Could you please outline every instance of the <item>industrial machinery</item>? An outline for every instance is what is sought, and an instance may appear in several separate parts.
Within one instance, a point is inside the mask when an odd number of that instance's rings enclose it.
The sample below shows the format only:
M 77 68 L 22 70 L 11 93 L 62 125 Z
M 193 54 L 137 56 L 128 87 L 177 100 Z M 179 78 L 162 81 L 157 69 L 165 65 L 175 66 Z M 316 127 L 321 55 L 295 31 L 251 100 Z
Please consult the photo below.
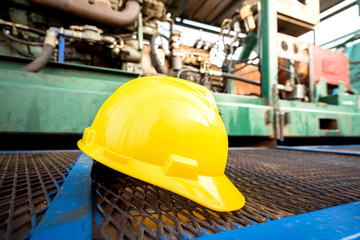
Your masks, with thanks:
M 345 54 L 328 50 L 297 40 L 297 36 L 312 29 L 318 23 L 319 1 L 277 1 L 275 6 L 259 1 L 241 1 L 230 14 L 214 20 L 220 27 L 218 41 L 212 42 L 198 38 L 191 47 L 183 44 L 181 34 L 176 28 L 176 21 L 166 16 L 166 7 L 173 8 L 164 2 L 155 0 L 103 1 L 58 1 L 36 0 L 27 1 L 17 0 L 5 0 L 3 4 L 1 15 L 1 40 L 0 44 L 1 64 L 0 88 L 1 94 L 0 130 L 2 134 L 80 134 L 92 120 L 97 110 L 108 96 L 120 85 L 138 76 L 161 75 L 173 76 L 201 84 L 213 92 L 228 133 L 229 137 L 261 137 L 273 144 L 275 140 L 282 140 L 294 137 L 360 137 L 360 130 L 356 124 L 360 119 L 359 98 L 356 90 L 349 88 L 349 61 Z M 170 26 L 167 34 L 161 33 L 158 22 Z M 220 53 L 224 56 L 220 64 L 213 61 Z M 292 8 L 297 8 L 296 14 L 289 13 Z M 180 16 L 178 12 L 174 12 L 173 18 Z M 179 10 L 183 11 L 185 6 L 179 6 Z
M 139 0 L 2 0 L 0 14 L 0 148 L 17 150 L 0 152 L 0 239 L 112 239 L 233 239 L 237 238 L 252 239 L 355 239 L 359 237 L 360 188 L 359 173 L 359 145 L 298 147 L 275 146 L 271 147 L 230 149 L 226 165 L 217 161 L 216 151 L 226 152 L 226 146 L 211 138 L 210 125 L 204 124 L 205 130 L 192 124 L 190 134 L 198 134 L 190 139 L 185 152 L 202 159 L 202 166 L 214 168 L 215 179 L 224 171 L 227 177 L 246 199 L 245 206 L 239 210 L 224 213 L 212 210 L 189 199 L 197 200 L 193 189 L 187 187 L 185 197 L 176 194 L 179 185 L 167 186 L 170 191 L 149 183 L 157 183 L 154 169 L 169 171 L 165 178 L 175 182 L 181 167 L 189 178 L 181 181 L 192 184 L 198 176 L 198 166 L 185 153 L 180 157 L 175 155 L 149 168 L 138 167 L 139 174 L 135 174 L 127 164 L 134 155 L 141 156 L 143 165 L 151 165 L 145 160 L 162 151 L 178 151 L 171 140 L 186 134 L 179 130 L 178 135 L 164 130 L 164 137 L 146 149 L 132 148 L 128 157 L 115 152 L 112 146 L 104 150 L 102 145 L 94 149 L 94 131 L 90 127 L 96 113 L 108 97 L 123 84 L 140 76 L 169 76 L 185 79 L 187 85 L 202 85 L 211 91 L 230 140 L 250 142 L 254 138 L 260 145 L 275 145 L 296 137 L 315 140 L 320 143 L 329 138 L 356 143 L 360 135 L 360 98 L 357 88 L 353 89 L 350 80 L 359 76 L 358 67 L 360 59 L 350 61 L 344 53 L 301 42 L 297 37 L 313 29 L 319 22 L 319 13 L 341 1 L 309 0 L 243 0 L 239 1 Z M 213 26 L 203 30 L 217 35 L 217 41 L 195 36 L 192 44 L 186 44 L 180 27 L 196 28 L 189 21 L 201 22 Z M 65 148 L 74 148 L 84 131 L 84 144 L 96 153 L 105 153 L 105 157 L 114 162 L 114 168 L 130 175 L 125 175 L 106 167 L 78 150 L 58 150 Z M 100 133 L 109 128 L 109 138 L 117 144 L 119 140 L 112 136 L 116 131 L 105 126 L 109 121 L 104 118 Z M 216 185 L 210 177 L 202 182 L 212 191 Z M 145 135 L 144 131 L 138 131 L 132 135 L 135 142 Z M 147 183 L 129 176 L 147 175 Z M 148 122 L 140 113 L 134 111 L 139 122 Z M 235 195 L 226 190 L 228 199 L 233 200 Z M 226 142 L 226 135 L 222 126 L 222 143 Z M 49 151 L 37 151 L 41 148 L 57 149 Z M 208 198 L 222 197 L 208 194 L 203 195 Z M 178 109 L 170 109 L 175 117 Z M 169 88 L 155 87 L 156 91 Z M 215 162 L 207 166 L 210 158 Z

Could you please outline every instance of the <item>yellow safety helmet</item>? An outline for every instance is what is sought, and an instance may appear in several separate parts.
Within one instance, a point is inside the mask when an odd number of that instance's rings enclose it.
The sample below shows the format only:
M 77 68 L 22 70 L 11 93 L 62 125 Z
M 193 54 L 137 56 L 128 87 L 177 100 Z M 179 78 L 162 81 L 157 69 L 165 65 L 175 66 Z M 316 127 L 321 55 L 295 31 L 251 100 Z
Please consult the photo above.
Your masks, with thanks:
M 215 100 L 210 91 L 200 85 L 187 81 L 169 77 L 152 76 L 135 79 L 121 86 L 107 99 L 98 112 L 91 127 L 86 128 L 82 139 L 78 141 L 78 147 L 89 156 L 99 162 L 115 170 L 174 192 L 216 211 L 231 211 L 239 209 L 246 203 L 244 197 L 224 174 L 227 160 L 228 143 L 226 130 L 218 111 Z

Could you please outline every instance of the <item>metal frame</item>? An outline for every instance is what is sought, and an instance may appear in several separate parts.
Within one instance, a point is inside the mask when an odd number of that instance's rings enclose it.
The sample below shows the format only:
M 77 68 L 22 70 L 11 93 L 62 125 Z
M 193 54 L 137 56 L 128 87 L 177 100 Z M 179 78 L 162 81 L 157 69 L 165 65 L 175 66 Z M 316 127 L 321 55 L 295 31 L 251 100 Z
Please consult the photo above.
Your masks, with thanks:
M 354 239 L 360 237 L 360 227 L 359 223 L 360 213 L 360 202 L 355 202 L 321 210 L 257 224 L 224 232 L 210 235 L 205 235 L 198 239 L 263 239 L 265 238 L 276 239 Z M 92 233 L 92 215 L 93 215 L 90 171 L 92 164 L 92 159 L 82 153 L 79 157 L 73 169 L 64 184 L 61 191 L 57 194 L 43 218 L 31 237 L 31 239 L 46 239 L 50 236 L 54 239 L 91 239 Z
M 47 240 L 51 235 L 51 239 L 91 239 L 92 233 L 92 182 L 90 177 L 90 173 L 93 160 L 83 153 L 81 153 L 61 190 L 55 198 L 46 212 L 43 218 L 31 236 L 31 240 Z
M 360 149 L 360 145 L 339 145 L 335 146 L 328 145 L 320 145 L 318 146 L 276 146 L 277 149 L 293 150 L 304 151 L 317 152 L 326 153 L 341 154 L 352 155 L 356 155 L 360 156 L 360 150 L 343 150 L 340 148 L 346 148 L 346 149 L 350 147 L 355 147 Z M 334 147 L 335 147 L 337 148 L 335 149 Z
M 360 236 L 360 227 L 359 223 L 360 211 L 360 202 L 356 202 L 313 212 L 294 216 L 277 220 L 267 222 L 263 224 L 258 224 L 247 227 L 199 238 L 198 239 L 208 240 L 239 239 L 255 240 L 256 239 L 291 239 L 295 240 L 314 239 L 322 240 L 333 239 L 358 239 Z

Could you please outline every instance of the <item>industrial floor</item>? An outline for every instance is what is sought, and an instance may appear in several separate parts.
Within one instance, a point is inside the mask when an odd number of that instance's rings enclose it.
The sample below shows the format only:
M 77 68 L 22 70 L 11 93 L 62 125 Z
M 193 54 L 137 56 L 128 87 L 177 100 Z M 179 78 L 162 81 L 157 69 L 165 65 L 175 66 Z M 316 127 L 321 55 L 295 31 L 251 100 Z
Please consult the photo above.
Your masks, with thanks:
M 139 180 L 126 176 L 118 175 L 107 181 L 93 183 L 93 217 L 92 238 L 97 239 L 190 239 L 247 226 L 349 203 L 360 201 L 360 157 L 356 155 L 259 148 L 230 150 L 225 173 L 246 198 L 246 205 L 238 211 L 222 213 L 213 211 L 176 194 Z M 0 157 L 0 239 L 23 239 L 30 238 L 33 231 L 37 226 L 74 166 L 81 151 L 26 151 L 22 152 L 1 152 Z

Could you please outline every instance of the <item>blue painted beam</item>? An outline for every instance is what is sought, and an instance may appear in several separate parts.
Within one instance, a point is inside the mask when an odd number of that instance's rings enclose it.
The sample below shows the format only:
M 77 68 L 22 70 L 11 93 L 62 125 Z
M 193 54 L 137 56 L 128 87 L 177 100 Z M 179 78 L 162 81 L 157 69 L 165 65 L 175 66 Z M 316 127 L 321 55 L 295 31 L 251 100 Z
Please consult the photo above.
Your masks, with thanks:
M 32 240 L 41 240 L 50 239 L 54 240 L 67 239 L 75 239 L 80 240 L 91 239 L 92 233 L 92 183 L 90 175 L 92 164 L 92 159 L 87 156 L 83 153 L 81 153 L 68 177 L 65 181 L 61 189 L 49 206 L 49 207 L 44 216 L 35 230 L 31 237 Z
M 60 36 L 59 38 L 58 51 L 58 62 L 63 63 L 64 63 L 65 59 L 65 38 L 64 36 Z
M 356 150 L 347 150 L 333 149 L 330 148 L 334 147 L 359 147 L 360 145 L 348 145 L 330 146 L 325 145 L 321 146 L 279 146 L 273 147 L 278 149 L 295 150 L 306 151 L 317 152 L 330 153 L 339 154 L 356 155 L 360 155 L 360 151 Z
M 199 238 L 197 239 L 208 240 L 243 239 L 249 240 L 271 239 L 312 240 L 329 240 L 333 239 L 350 240 L 360 239 L 360 202 L 356 202 L 313 212 L 267 222 L 262 224 L 256 224 L 251 226 L 211 235 Z

